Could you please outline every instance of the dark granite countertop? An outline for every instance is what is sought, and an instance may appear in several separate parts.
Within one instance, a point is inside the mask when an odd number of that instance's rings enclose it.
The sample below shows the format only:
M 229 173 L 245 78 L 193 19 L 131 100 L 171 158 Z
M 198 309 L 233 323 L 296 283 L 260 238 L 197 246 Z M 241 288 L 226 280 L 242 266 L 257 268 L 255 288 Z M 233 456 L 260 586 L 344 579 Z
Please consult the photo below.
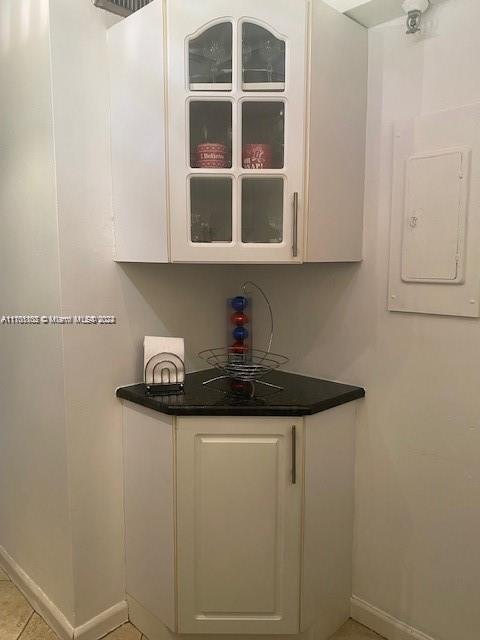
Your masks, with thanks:
M 230 393 L 230 381 L 217 381 L 203 386 L 203 382 L 219 375 L 215 369 L 186 374 L 184 394 L 161 396 L 151 396 L 146 394 L 146 384 L 138 384 L 118 388 L 116 392 L 117 397 L 169 415 L 194 416 L 292 416 L 311 415 L 366 396 L 363 388 L 281 371 L 270 372 L 262 381 L 283 387 L 281 391 L 257 383 L 255 387 L 255 398 L 243 397 Z

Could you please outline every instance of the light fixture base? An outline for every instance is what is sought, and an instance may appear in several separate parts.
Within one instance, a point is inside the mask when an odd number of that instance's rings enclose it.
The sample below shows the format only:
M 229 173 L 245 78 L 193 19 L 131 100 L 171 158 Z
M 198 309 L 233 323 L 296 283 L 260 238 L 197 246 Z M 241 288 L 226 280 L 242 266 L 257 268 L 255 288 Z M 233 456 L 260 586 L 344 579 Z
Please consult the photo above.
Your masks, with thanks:
M 430 6 L 429 0 L 404 0 L 402 7 L 405 13 L 407 13 L 407 34 L 413 34 L 417 33 L 421 30 L 422 14 L 428 10 Z
M 422 13 L 416 9 L 412 11 L 408 12 L 407 19 L 407 27 L 406 34 L 411 35 L 409 34 L 414 34 L 421 31 L 421 19 Z

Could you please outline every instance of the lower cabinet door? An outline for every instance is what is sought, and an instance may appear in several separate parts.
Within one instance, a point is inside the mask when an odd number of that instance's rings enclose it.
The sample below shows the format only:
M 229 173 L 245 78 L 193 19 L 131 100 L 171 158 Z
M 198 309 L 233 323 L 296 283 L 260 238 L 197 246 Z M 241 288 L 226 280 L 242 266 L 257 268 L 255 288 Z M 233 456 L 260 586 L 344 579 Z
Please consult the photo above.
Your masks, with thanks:
M 177 557 L 178 583 L 178 632 L 183 633 L 293 634 L 299 632 L 300 571 L 303 421 L 287 418 L 191 417 L 178 419 L 176 431 L 177 445 Z

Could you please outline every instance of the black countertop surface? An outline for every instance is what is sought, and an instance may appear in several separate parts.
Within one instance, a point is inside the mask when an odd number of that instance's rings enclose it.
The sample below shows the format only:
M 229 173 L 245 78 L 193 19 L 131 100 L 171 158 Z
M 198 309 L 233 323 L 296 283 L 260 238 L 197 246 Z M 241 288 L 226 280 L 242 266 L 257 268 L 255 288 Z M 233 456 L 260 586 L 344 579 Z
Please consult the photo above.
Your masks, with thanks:
M 252 398 L 234 394 L 230 390 L 230 381 L 216 381 L 203 386 L 203 382 L 219 375 L 218 371 L 211 369 L 186 375 L 184 393 L 176 395 L 156 396 L 146 395 L 146 384 L 138 384 L 118 388 L 116 393 L 118 397 L 166 414 L 184 416 L 298 416 L 314 414 L 365 396 L 365 392 L 363 388 L 276 370 L 261 379 L 271 384 L 281 386 L 282 391 L 257 383 L 255 387 L 255 396 Z

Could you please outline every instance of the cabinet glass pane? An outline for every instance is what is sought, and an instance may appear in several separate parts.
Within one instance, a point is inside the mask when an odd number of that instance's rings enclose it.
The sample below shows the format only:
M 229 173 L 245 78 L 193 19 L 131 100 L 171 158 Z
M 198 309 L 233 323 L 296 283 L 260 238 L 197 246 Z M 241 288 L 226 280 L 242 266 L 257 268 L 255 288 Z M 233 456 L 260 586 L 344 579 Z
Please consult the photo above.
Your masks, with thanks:
M 228 168 L 232 167 L 232 103 L 225 101 L 190 101 L 190 167 L 209 169 Z
M 242 104 L 242 167 L 249 169 L 260 169 L 283 168 L 284 164 L 284 120 L 285 106 L 283 102 L 253 102 L 247 101 Z
M 232 238 L 232 180 L 228 177 L 200 177 L 194 176 L 189 179 L 190 197 L 191 241 L 195 243 L 231 242 Z
M 283 91 L 285 87 L 285 42 L 277 38 L 268 30 L 254 23 L 245 22 L 242 26 L 242 67 L 243 91 Z
M 242 243 L 281 243 L 283 239 L 283 216 L 284 182 L 283 178 L 270 177 L 272 178 L 242 178 Z
M 205 91 L 212 90 L 231 90 L 232 86 L 232 25 L 229 21 L 212 26 L 203 32 L 196 38 L 189 41 L 189 84 L 190 90 L 201 90 Z

